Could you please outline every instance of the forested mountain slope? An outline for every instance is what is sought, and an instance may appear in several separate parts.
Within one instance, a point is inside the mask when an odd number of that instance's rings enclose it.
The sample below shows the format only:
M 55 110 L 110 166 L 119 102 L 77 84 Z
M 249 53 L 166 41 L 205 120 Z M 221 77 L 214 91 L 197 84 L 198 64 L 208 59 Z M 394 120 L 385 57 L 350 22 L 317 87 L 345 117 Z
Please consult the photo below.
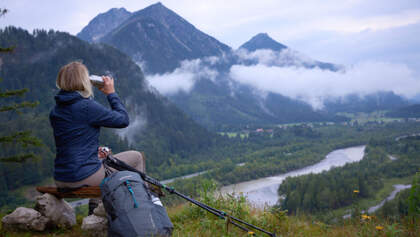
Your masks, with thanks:
M 148 171 L 152 173 L 159 173 L 159 166 L 166 164 L 166 167 L 179 163 L 186 163 L 191 162 L 186 155 L 193 152 L 207 148 L 215 142 L 216 136 L 194 122 L 165 98 L 150 90 L 141 70 L 128 56 L 109 46 L 103 45 L 92 45 L 66 33 L 51 31 L 35 31 L 32 35 L 25 30 L 9 27 L 0 31 L 0 46 L 5 47 L 15 46 L 14 53 L 1 55 L 1 64 L 0 77 L 4 79 L 0 84 L 3 89 L 29 88 L 29 92 L 20 100 L 40 101 L 40 105 L 33 110 L 25 111 L 24 115 L 11 114 L 1 118 L 2 133 L 10 132 L 15 128 L 25 128 L 31 130 L 40 137 L 47 146 L 43 147 L 41 164 L 36 162 L 24 168 L 17 167 L 13 176 L 6 165 L 0 166 L 1 178 L 7 179 L 6 184 L 2 186 L 2 191 L 15 188 L 23 184 L 35 183 L 44 177 L 51 176 L 55 148 L 51 130 L 48 120 L 48 114 L 55 104 L 54 96 L 58 91 L 55 84 L 56 77 L 60 67 L 74 60 L 80 60 L 87 66 L 91 74 L 103 75 L 110 74 L 115 78 L 116 90 L 126 106 L 130 115 L 130 127 L 124 130 L 118 130 L 121 136 L 110 130 L 103 130 L 102 144 L 111 146 L 115 152 L 131 148 L 146 151 Z M 95 99 L 108 107 L 106 100 L 102 93 L 95 89 Z M 9 103 L 14 101 L 2 100 L 0 103 Z M 28 178 L 36 175 L 36 179 Z M 0 152 L 14 152 L 4 150 Z M 168 164 L 170 158 L 172 163 Z
M 387 116 L 391 117 L 404 118 L 416 118 L 420 117 L 420 104 L 416 104 L 412 105 L 396 109 L 387 113 Z

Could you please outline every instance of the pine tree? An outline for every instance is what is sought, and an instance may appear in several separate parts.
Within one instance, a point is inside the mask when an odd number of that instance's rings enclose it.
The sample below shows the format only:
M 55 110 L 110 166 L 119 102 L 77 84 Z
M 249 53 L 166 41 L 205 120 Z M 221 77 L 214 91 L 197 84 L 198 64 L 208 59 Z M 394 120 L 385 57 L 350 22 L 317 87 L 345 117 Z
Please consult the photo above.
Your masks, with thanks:
M 0 144 L 3 151 L 11 149 L 6 149 L 6 147 L 17 146 L 19 151 L 14 150 L 13 154 L 0 155 L 0 162 L 22 162 L 29 158 L 37 158 L 38 156 L 31 152 L 22 152 L 22 148 L 26 148 L 30 146 L 41 146 L 42 142 L 37 138 L 31 134 L 31 131 L 18 131 L 11 134 L 0 136 Z M 38 102 L 33 102 L 23 101 L 23 102 L 4 105 L 3 102 L 0 106 L 0 114 L 9 113 L 15 113 L 20 114 L 22 109 L 27 108 L 33 108 L 38 105 Z M 5 90 L 0 87 L 0 99 L 4 100 L 8 98 L 22 97 L 28 90 L 27 88 L 15 90 Z M 6 54 L 13 53 L 14 47 L 0 47 L 0 53 Z M 7 13 L 7 9 L 0 9 L 0 17 Z M 0 82 L 3 80 L 0 78 Z

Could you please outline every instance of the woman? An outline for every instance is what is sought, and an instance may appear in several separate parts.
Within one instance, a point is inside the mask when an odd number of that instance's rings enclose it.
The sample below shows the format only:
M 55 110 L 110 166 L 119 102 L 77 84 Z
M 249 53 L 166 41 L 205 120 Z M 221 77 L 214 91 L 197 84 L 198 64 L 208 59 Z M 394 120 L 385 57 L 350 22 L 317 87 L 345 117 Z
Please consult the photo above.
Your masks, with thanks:
M 56 82 L 57 86 L 61 91 L 55 96 L 56 104 L 50 114 L 50 122 L 53 128 L 56 147 L 56 154 L 54 176 L 57 187 L 66 187 L 70 188 L 79 187 L 83 185 L 98 186 L 105 176 L 105 170 L 100 158 L 104 158 L 107 154 L 100 154 L 98 157 L 98 150 L 100 150 L 98 138 L 99 138 L 100 127 L 123 128 L 129 126 L 129 120 L 128 115 L 124 106 L 115 92 L 113 79 L 103 75 L 104 86 L 98 89 L 105 94 L 110 105 L 111 109 L 106 108 L 92 99 L 93 93 L 88 71 L 85 65 L 79 62 L 72 62 L 62 67 L 58 74 Z M 114 155 L 116 157 L 141 171 L 145 171 L 144 160 L 140 153 L 136 151 L 128 151 Z

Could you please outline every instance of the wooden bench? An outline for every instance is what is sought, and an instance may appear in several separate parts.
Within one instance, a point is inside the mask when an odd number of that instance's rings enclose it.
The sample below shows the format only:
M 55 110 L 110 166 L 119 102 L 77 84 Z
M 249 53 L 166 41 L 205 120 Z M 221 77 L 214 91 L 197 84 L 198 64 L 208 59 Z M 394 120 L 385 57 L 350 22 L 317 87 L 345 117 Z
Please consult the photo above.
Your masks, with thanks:
M 37 189 L 36 190 L 42 194 L 47 193 L 51 194 L 57 197 L 58 198 L 100 198 L 101 196 L 100 186 L 95 186 L 83 187 L 73 191 L 65 192 L 59 192 L 57 188 L 58 187 L 46 186 L 40 186 L 35 188 Z M 148 184 L 148 186 L 149 190 L 161 197 L 166 196 L 163 192 L 160 187 L 150 184 Z M 145 167 L 146 156 L 145 156 L 144 152 L 140 152 L 143 158 L 142 160 L 143 162 L 143 167 Z
M 57 188 L 58 187 L 39 186 L 41 187 L 36 187 L 36 190 L 42 194 L 47 193 L 51 194 L 57 197 L 58 198 L 100 198 L 101 194 L 100 187 L 98 186 L 83 187 L 79 189 L 73 191 L 65 192 L 59 192 Z
M 57 197 L 58 198 L 100 198 L 101 196 L 101 191 L 99 186 L 92 186 L 79 188 L 79 189 L 67 192 L 59 192 L 57 188 L 58 187 L 46 186 L 38 186 L 40 187 L 36 187 L 36 190 L 42 194 L 47 193 L 51 194 Z M 161 197 L 165 196 L 161 188 L 152 184 L 148 184 L 148 189 L 159 196 L 157 197 Z

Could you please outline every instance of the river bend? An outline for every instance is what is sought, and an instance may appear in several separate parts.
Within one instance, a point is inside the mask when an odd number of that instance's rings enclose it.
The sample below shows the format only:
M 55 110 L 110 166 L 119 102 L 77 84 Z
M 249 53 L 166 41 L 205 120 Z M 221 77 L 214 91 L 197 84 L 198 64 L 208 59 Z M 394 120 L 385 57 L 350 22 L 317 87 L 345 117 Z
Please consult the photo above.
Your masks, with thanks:
M 333 167 L 339 167 L 349 163 L 360 161 L 364 155 L 365 146 L 357 146 L 335 150 L 328 154 L 325 159 L 313 165 L 309 166 L 283 174 L 239 183 L 222 187 L 220 191 L 223 196 L 223 194 L 232 193 L 237 194 L 241 193 L 245 195 L 251 203 L 257 206 L 262 206 L 267 205 L 271 206 L 277 203 L 278 199 L 278 195 L 277 191 L 281 183 L 288 177 L 292 177 L 304 175 L 312 173 L 316 174 L 330 169 Z

